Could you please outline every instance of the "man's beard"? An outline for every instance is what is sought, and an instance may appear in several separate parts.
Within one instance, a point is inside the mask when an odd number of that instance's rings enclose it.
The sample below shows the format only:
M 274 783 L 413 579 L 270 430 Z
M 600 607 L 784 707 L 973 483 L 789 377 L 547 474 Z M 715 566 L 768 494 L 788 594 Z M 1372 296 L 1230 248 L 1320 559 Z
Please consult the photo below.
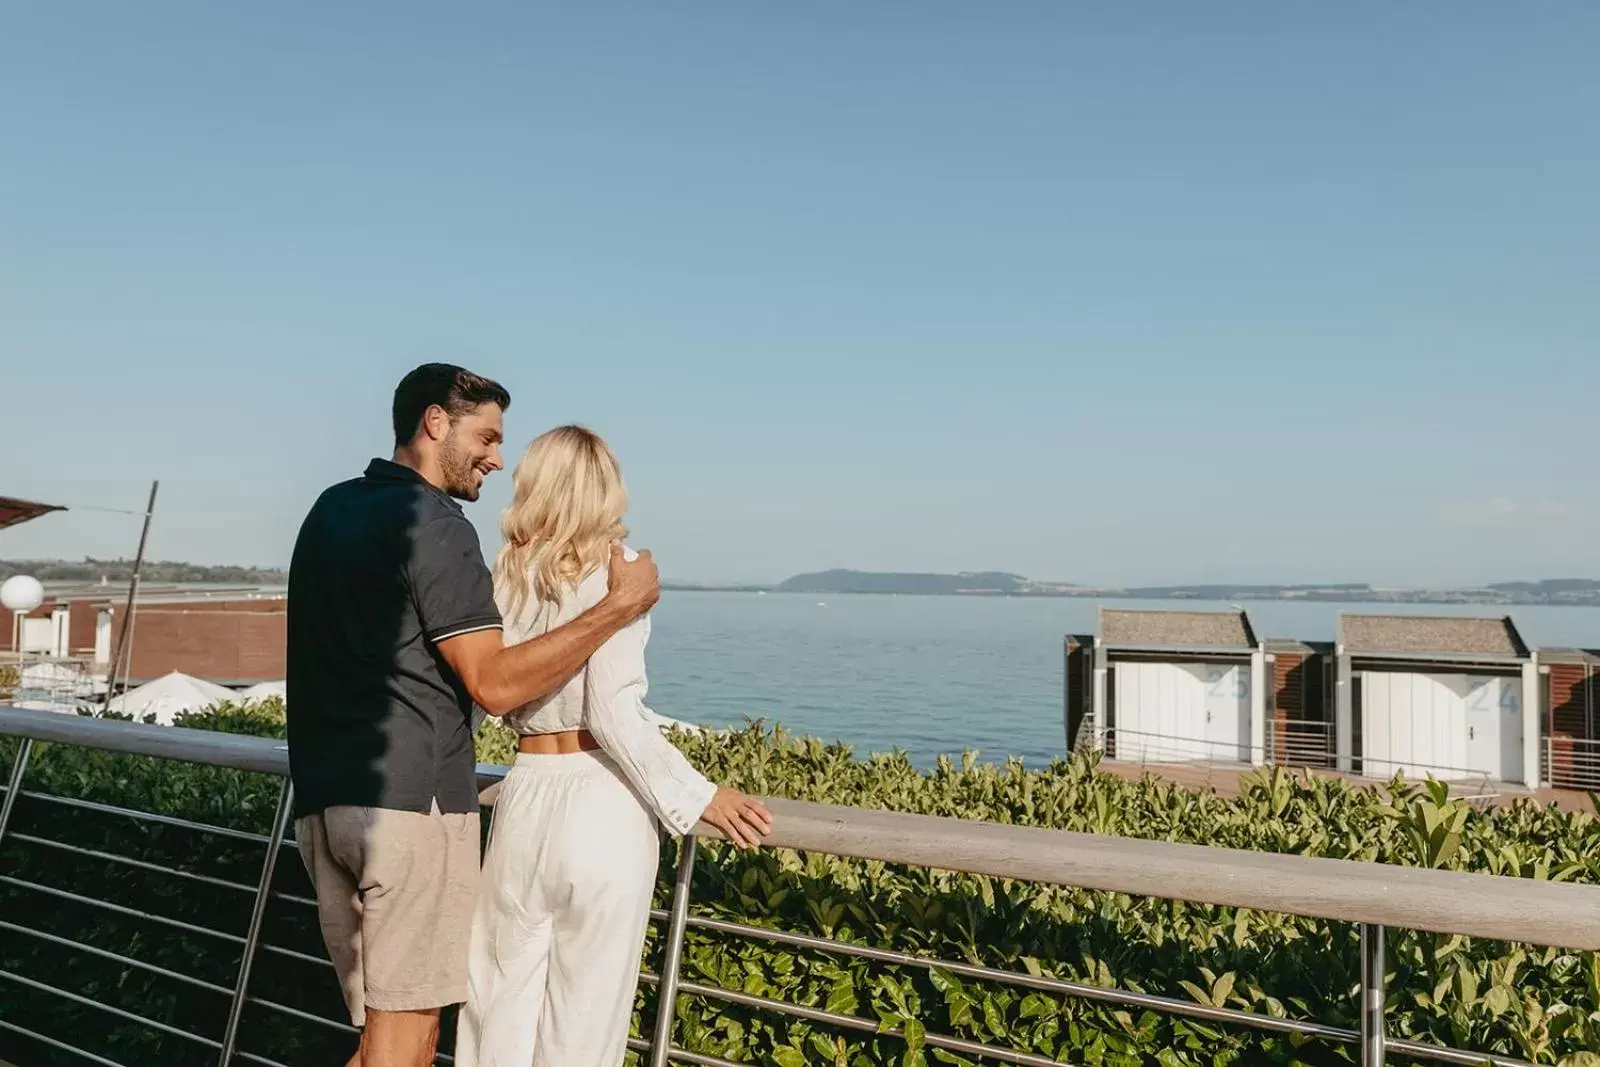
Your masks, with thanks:
M 444 480 L 443 490 L 452 497 L 471 502 L 479 498 L 479 483 L 472 460 L 461 447 L 453 431 L 441 443 L 439 454 L 440 469 Z

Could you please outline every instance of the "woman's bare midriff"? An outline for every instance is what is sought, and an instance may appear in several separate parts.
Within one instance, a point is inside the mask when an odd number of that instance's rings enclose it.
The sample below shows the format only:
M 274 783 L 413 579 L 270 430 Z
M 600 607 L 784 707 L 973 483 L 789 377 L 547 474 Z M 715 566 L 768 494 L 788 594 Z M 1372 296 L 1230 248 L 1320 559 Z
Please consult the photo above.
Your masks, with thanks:
M 536 755 L 566 755 L 586 751 L 595 751 L 602 748 L 589 731 L 581 730 L 521 736 L 517 747 L 520 753 Z

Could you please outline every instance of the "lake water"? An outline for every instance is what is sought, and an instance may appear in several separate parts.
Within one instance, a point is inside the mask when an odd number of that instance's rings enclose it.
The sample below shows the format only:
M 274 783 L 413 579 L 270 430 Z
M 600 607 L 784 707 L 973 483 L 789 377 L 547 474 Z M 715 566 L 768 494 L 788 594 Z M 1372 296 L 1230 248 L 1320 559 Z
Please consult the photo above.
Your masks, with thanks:
M 724 593 L 668 591 L 656 610 L 649 653 L 650 705 L 663 715 L 698 723 L 736 726 L 748 718 L 780 723 L 792 731 L 850 742 L 859 754 L 902 747 L 920 765 L 929 765 L 938 754 L 976 748 L 987 761 L 1016 755 L 1035 765 L 1064 754 L 1062 639 L 1068 633 L 1093 634 L 1097 607 L 1217 609 L 1221 604 L 1052 598 L 922 597 Z M 1480 606 L 1376 605 L 1264 601 L 1245 604 L 1259 635 L 1331 641 L 1339 611 L 1487 615 L 1498 611 Z M 1510 611 L 1526 642 L 1533 646 L 1600 647 L 1600 608 L 1533 606 Z

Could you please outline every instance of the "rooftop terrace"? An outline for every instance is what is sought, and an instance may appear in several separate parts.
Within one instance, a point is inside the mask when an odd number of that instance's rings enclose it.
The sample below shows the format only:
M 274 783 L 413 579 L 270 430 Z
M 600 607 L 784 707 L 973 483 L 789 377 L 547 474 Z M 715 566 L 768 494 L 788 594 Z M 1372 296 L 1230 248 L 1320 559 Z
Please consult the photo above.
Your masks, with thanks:
M 703 847 L 716 833 L 704 825 L 682 844 L 640 977 L 641 1024 L 631 1046 L 647 1063 L 731 1064 L 738 1045 L 719 1019 L 772 1028 L 772 1041 L 799 1040 L 796 1063 L 811 1062 L 822 1047 L 868 1049 L 863 1064 L 893 1053 L 940 1050 L 964 1060 L 1036 1065 L 1081 1061 L 1065 1025 L 1181 1026 L 1204 1044 L 1235 1032 L 1352 1050 L 1363 1065 L 1398 1056 L 1445 1063 L 1525 1063 L 1515 1055 L 1451 1048 L 1423 1035 L 1390 1033 L 1385 1006 L 1387 976 L 1419 966 L 1415 931 L 1592 950 L 1600 948 L 1600 888 L 1589 885 L 1195 845 L 779 800 L 773 852 L 741 856 Z M 0 814 L 0 888 L 11 901 L 0 924 L 14 946 L 36 942 L 52 949 L 35 974 L 0 968 L 0 1032 L 69 1061 L 134 1067 L 106 1051 L 103 1031 L 152 1034 L 164 1063 L 297 1064 L 298 1032 L 353 1040 L 350 1029 L 310 993 L 330 984 L 319 948 L 293 933 L 316 928 L 290 847 L 285 748 L 276 740 L 0 709 L 0 737 L 17 739 Z M 1317 1020 L 1209 988 L 1187 998 L 1146 992 L 1159 976 L 1139 971 L 1149 945 L 1090 978 L 1050 948 L 1028 943 L 1018 964 L 997 966 L 976 942 L 967 958 L 937 956 L 895 932 L 883 946 L 870 930 L 925 931 L 934 905 L 1008 926 L 1086 932 L 1117 914 L 1134 923 L 1145 898 L 1219 907 L 1235 926 L 1256 915 L 1267 941 L 1282 945 L 1273 916 L 1306 916 L 1329 976 L 1349 975 L 1359 997 L 1334 1020 Z M 277 797 L 270 819 L 210 803 L 214 822 L 41 790 L 29 782 L 30 757 L 52 745 L 181 761 L 207 768 L 216 798 Z M 826 857 L 853 857 L 904 869 L 912 880 L 893 896 L 875 897 L 868 867 L 857 898 L 838 898 Z M 143 923 L 158 935 L 113 951 L 94 931 L 55 922 L 65 913 L 101 923 Z M 74 1023 L 63 1030 L 3 1006 L 27 1001 L 59 1004 Z M 1214 974 L 1249 963 L 1236 939 L 1199 952 Z M 111 871 L 111 880 L 80 886 L 60 881 L 67 861 Z M 80 991 L 92 963 L 123 977 L 103 994 Z M 950 990 L 997 990 L 975 1017 Z M 270 776 L 272 793 L 226 785 L 240 771 Z M 89 821 L 106 830 L 91 849 L 67 839 Z M 487 805 L 504 768 L 485 765 L 478 770 Z M 255 856 L 217 868 L 220 845 Z M 793 894 L 778 923 L 769 916 L 773 893 Z M 764 917 L 750 922 L 728 910 L 740 898 Z M 1440 1011 L 1449 1010 L 1458 986 L 1446 983 Z M 220 912 L 195 911 L 219 898 L 232 903 Z M 191 989 L 176 1002 L 155 987 Z M 873 989 L 870 1006 L 858 1003 L 854 988 Z M 1048 1040 L 1038 1026 L 1059 1019 Z

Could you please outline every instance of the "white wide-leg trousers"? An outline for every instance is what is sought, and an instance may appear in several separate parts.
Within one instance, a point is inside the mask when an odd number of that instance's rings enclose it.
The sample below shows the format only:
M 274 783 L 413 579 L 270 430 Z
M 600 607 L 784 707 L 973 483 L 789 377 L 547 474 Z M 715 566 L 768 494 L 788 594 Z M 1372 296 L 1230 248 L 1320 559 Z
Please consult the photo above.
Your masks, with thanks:
M 507 774 L 495 805 L 479 898 L 470 933 L 469 999 L 459 1019 L 455 1067 L 618 1067 L 623 1063 L 659 856 L 660 832 L 657 821 L 609 758 L 598 752 L 556 756 L 521 755 Z

